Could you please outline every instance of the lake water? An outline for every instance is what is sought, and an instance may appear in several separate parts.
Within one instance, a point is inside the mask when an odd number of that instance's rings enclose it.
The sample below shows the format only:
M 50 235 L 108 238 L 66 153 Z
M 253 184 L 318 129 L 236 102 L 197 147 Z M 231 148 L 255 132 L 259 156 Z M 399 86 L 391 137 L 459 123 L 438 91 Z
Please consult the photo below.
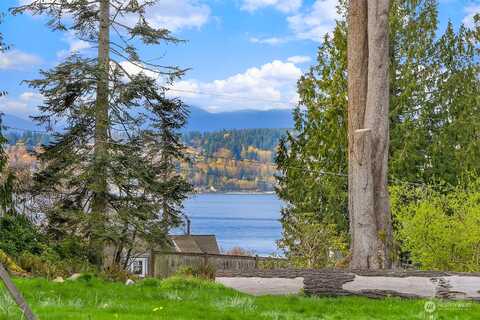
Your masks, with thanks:
M 225 251 L 237 246 L 253 251 L 260 255 L 269 255 L 278 251 L 275 242 L 281 238 L 280 210 L 282 206 L 282 202 L 274 195 L 268 194 L 201 194 L 188 199 L 185 203 L 185 211 L 192 221 L 191 229 L 193 234 L 213 234 L 217 236 L 217 240 L 221 249 Z

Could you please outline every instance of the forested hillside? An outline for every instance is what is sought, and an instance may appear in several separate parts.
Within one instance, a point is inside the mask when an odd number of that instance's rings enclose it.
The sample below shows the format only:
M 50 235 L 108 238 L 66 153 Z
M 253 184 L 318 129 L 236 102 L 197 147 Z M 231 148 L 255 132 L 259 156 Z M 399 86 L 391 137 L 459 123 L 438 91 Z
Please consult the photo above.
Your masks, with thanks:
M 238 130 L 225 130 L 214 132 L 192 132 L 184 134 L 184 140 L 185 144 L 191 147 L 202 149 L 205 155 L 212 156 L 221 149 L 226 149 L 230 152 L 230 156 L 237 160 L 246 159 L 265 161 L 265 155 L 273 156 L 271 152 L 265 152 L 263 159 L 258 151 L 274 151 L 281 137 L 286 133 L 286 129 L 242 129 Z M 271 157 L 269 160 L 273 160 Z
M 188 149 L 190 161 L 180 164 L 182 173 L 186 175 L 197 190 L 201 192 L 216 191 L 241 191 L 256 192 L 273 191 L 275 167 L 273 163 L 277 146 L 281 137 L 286 133 L 286 129 L 240 129 L 238 130 L 225 130 L 213 132 L 191 132 L 183 134 L 183 140 Z M 29 150 L 33 150 L 37 146 L 51 142 L 51 137 L 44 133 L 29 131 L 10 131 L 6 135 L 9 144 L 14 145 L 20 142 Z M 16 152 L 23 148 L 16 148 L 11 151 Z
M 14 145 L 21 141 L 23 143 L 26 145 L 27 149 L 31 150 L 37 146 L 42 145 L 46 145 L 52 140 L 50 135 L 45 133 L 38 132 L 32 131 L 10 131 L 5 133 L 5 137 L 9 145 Z
M 277 146 L 281 137 L 285 134 L 286 129 L 242 129 L 240 130 L 226 130 L 206 133 L 192 132 L 184 135 L 184 141 L 190 150 L 192 160 L 190 164 L 183 164 L 185 171 L 189 176 L 189 180 L 198 191 L 273 191 L 275 168 L 273 163 Z

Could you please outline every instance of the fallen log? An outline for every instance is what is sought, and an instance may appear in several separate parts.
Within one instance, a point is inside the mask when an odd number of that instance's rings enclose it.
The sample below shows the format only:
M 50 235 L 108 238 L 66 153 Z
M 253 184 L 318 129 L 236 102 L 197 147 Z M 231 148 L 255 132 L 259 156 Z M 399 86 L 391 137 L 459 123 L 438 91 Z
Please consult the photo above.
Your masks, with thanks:
M 316 270 L 294 269 L 275 269 L 269 270 L 253 269 L 251 270 L 217 270 L 216 274 L 217 278 L 265 278 L 288 279 L 303 278 L 304 294 L 314 296 L 362 296 L 372 298 L 397 297 L 404 298 L 416 298 L 429 299 L 434 298 L 443 299 L 480 301 L 480 273 L 470 273 L 427 271 L 392 271 L 388 270 L 376 271 L 328 269 Z
M 304 275 L 304 290 L 307 295 L 326 296 L 363 296 L 373 298 L 393 297 L 410 298 L 424 298 L 428 299 L 433 298 L 459 300 L 467 300 L 480 301 L 480 273 L 472 273 L 441 272 L 429 271 L 366 271 L 354 270 L 350 271 L 330 270 L 319 270 L 309 272 Z

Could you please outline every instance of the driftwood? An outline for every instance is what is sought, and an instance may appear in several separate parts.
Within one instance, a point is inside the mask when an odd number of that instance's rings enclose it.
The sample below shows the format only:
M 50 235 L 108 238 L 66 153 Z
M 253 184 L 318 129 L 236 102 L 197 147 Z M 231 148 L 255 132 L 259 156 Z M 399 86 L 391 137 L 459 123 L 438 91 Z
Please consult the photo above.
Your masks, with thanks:
M 230 278 L 234 277 L 247 278 L 255 277 L 262 278 L 303 278 L 305 294 L 319 296 L 362 296 L 372 298 L 396 297 L 407 298 L 421 298 L 428 299 L 432 298 L 480 301 L 480 273 L 469 273 L 426 271 L 389 271 L 383 270 L 375 271 L 353 270 L 334 270 L 330 269 L 318 270 L 288 269 L 257 270 L 244 271 L 218 270 L 216 276 L 223 278 Z
M 8 273 L 4 267 L 2 263 L 0 263 L 0 277 L 11 296 L 20 308 L 22 310 L 23 314 L 27 320 L 35 320 L 37 319 L 28 305 L 26 301 L 20 292 L 16 287 L 12 281 Z

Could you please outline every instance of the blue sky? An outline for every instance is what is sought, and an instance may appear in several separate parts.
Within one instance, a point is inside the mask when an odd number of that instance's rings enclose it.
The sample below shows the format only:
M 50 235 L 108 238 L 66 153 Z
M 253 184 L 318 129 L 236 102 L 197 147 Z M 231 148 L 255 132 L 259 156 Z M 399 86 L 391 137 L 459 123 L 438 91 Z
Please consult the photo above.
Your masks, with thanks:
M 174 88 L 172 94 L 182 97 L 186 102 L 214 112 L 247 109 L 292 108 L 297 100 L 295 85 L 300 75 L 314 62 L 319 41 L 324 34 L 332 29 L 336 17 L 335 0 L 161 0 L 160 4 L 150 10 L 149 17 L 155 25 L 171 29 L 175 35 L 189 41 L 184 44 L 142 49 L 143 56 L 147 59 L 162 57 L 162 63 L 173 64 L 192 69 Z M 32 113 L 41 99 L 40 95 L 24 85 L 20 81 L 37 77 L 39 68 L 51 68 L 70 52 L 76 51 L 88 54 L 88 46 L 68 34 L 51 32 L 45 25 L 45 18 L 27 15 L 12 17 L 7 15 L 0 28 L 6 39 L 14 47 L 8 53 L 0 54 L 0 87 L 9 91 L 9 96 L 0 100 L 0 111 L 26 118 Z M 471 23 L 473 14 L 480 11 L 480 0 L 440 0 L 440 20 L 443 28 L 450 18 L 457 26 L 462 22 Z M 5 12 L 11 7 L 24 0 L 0 0 L 0 12 Z

